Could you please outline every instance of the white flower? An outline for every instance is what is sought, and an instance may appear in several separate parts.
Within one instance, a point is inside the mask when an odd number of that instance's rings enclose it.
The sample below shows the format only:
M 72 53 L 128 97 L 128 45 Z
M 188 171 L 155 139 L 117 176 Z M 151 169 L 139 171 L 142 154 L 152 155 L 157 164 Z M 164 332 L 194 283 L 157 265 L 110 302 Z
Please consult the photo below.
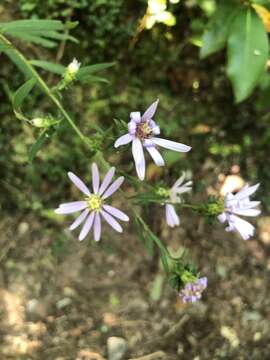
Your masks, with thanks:
M 176 212 L 174 206 L 171 204 L 180 203 L 181 203 L 181 194 L 191 191 L 192 187 L 192 181 L 187 181 L 185 184 L 184 182 L 186 175 L 184 172 L 183 175 L 179 178 L 168 192 L 169 199 L 169 203 L 167 203 L 165 207 L 166 215 L 166 219 L 168 226 L 172 227 L 181 225 L 180 224 L 180 219 Z
M 72 62 L 67 66 L 67 70 L 69 74 L 74 76 L 78 71 L 80 67 L 81 63 L 78 62 L 76 58 L 74 58 Z
M 218 216 L 218 219 L 221 223 L 228 222 L 228 226 L 224 229 L 229 232 L 234 231 L 238 231 L 243 239 L 246 240 L 253 236 L 255 227 L 245 220 L 241 219 L 238 215 L 253 217 L 258 216 L 261 212 L 259 209 L 253 209 L 261 203 L 258 201 L 250 201 L 250 196 L 255 193 L 258 188 L 260 184 L 259 183 L 251 187 L 247 184 L 237 193 L 234 196 L 231 192 L 227 193 L 225 197 L 224 212 Z

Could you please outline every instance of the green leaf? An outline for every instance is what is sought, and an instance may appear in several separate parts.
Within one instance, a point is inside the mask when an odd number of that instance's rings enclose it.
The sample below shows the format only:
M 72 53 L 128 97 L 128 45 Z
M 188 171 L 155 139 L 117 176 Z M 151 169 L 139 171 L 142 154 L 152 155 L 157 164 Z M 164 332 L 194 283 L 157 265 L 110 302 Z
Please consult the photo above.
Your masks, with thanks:
M 33 43 L 44 47 L 51 48 L 55 47 L 57 44 L 56 42 L 49 40 L 40 36 L 29 34 L 27 33 L 13 32 L 9 35 L 11 35 L 24 41 Z
M 232 83 L 236 102 L 240 102 L 247 98 L 252 92 L 255 87 L 258 83 L 263 73 L 266 69 L 266 63 L 268 58 L 269 48 L 268 38 L 262 21 L 253 9 L 247 8 L 240 11 L 235 18 L 232 24 L 228 40 L 228 56 L 227 73 Z
M 76 75 L 76 79 L 81 80 L 82 80 L 89 75 L 91 75 L 99 71 L 104 70 L 115 65 L 114 61 L 110 63 L 103 63 L 97 64 L 81 67 Z
M 29 94 L 35 85 L 36 83 L 36 79 L 34 78 L 32 78 L 27 81 L 15 92 L 13 100 L 13 108 L 17 111 L 21 106 L 24 100 Z
M 210 55 L 220 50 L 225 47 L 229 32 L 230 26 L 235 15 L 237 7 L 232 3 L 228 2 L 224 2 L 219 4 L 217 10 L 213 15 L 206 30 L 205 31 L 202 38 L 202 46 L 200 50 L 200 57 L 205 58 Z
M 46 61 L 36 60 L 31 60 L 30 63 L 34 66 L 38 67 L 50 72 L 61 75 L 65 73 L 66 69 L 65 67 L 59 64 L 54 63 Z
M 4 52 L 10 59 L 18 68 L 25 76 L 27 78 L 28 78 L 32 77 L 32 73 L 26 64 L 23 58 L 10 42 L 6 39 L 1 36 L 0 37 L 0 50 Z
M 50 48 L 56 46 L 56 42 L 49 39 L 60 40 L 70 40 L 74 42 L 78 42 L 75 38 L 69 35 L 66 31 L 70 28 L 74 27 L 74 24 L 65 24 L 60 21 L 56 20 L 19 20 L 17 21 L 8 22 L 4 23 L 0 23 L 0 33 L 18 38 L 24 41 L 30 42 L 44 46 Z
M 164 281 L 164 276 L 160 274 L 157 274 L 152 285 L 152 287 L 150 293 L 150 298 L 154 301 L 159 301 L 161 297 L 162 292 L 162 288 Z
M 80 81 L 82 83 L 92 83 L 99 82 L 108 83 L 110 82 L 106 79 L 101 77 L 95 76 L 90 76 L 90 75 L 83 77 L 85 78 L 80 77 L 80 79 L 79 79 L 76 74 L 76 79 Z
M 46 31 L 55 31 L 64 30 L 65 26 L 61 21 L 55 20 L 54 20 L 53 20 L 31 19 L 33 20 L 19 20 L 8 22 L 4 22 L 0 23 L 0 33 L 9 33 L 13 31 L 17 32 L 32 33 L 42 33 Z
M 167 256 L 165 252 L 163 251 L 160 252 L 161 260 L 162 264 L 165 272 L 168 273 L 169 273 L 169 266 Z
M 38 152 L 42 147 L 46 141 L 49 137 L 47 130 L 44 130 L 39 136 L 37 140 L 34 144 L 32 144 L 28 152 L 29 161 L 32 162 L 34 158 L 37 154 Z

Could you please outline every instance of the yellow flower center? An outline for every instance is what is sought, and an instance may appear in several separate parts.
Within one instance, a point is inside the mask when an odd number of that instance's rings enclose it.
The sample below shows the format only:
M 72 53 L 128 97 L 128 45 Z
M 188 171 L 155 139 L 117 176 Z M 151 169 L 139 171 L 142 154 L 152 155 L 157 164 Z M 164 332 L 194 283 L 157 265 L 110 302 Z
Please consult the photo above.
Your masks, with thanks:
M 100 211 L 102 207 L 103 203 L 103 201 L 101 197 L 99 195 L 93 194 L 94 195 L 90 195 L 87 199 L 88 204 L 88 208 L 93 211 Z
M 139 138 L 144 139 L 150 138 L 152 135 L 152 130 L 150 126 L 149 126 L 147 122 L 143 122 L 138 124 L 136 130 L 136 134 Z

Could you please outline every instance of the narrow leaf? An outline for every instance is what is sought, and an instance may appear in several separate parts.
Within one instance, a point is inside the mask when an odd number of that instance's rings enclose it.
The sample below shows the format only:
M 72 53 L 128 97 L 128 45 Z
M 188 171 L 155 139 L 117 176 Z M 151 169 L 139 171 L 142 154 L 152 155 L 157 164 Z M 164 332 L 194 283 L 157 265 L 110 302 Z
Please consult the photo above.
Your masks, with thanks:
M 83 77 L 78 78 L 77 74 L 76 77 L 76 79 L 83 83 L 92 83 L 99 82 L 108 83 L 110 82 L 106 79 L 102 77 L 94 76 L 90 76 L 90 75 Z
M 63 30 L 65 29 L 65 25 L 60 21 L 56 20 L 49 20 L 34 19 L 30 20 L 19 20 L 8 22 L 4 22 L 0 23 L 0 33 L 9 33 L 13 31 L 28 33 L 41 33 L 45 31 L 56 31 Z
M 31 60 L 30 63 L 34 66 L 38 67 L 50 72 L 61 75 L 64 74 L 64 73 L 66 69 L 65 67 L 59 64 L 54 63 L 46 61 L 36 60 Z
M 19 109 L 24 100 L 29 94 L 30 92 L 33 88 L 36 83 L 36 79 L 32 78 L 31 79 L 27 81 L 15 92 L 13 100 L 13 106 L 15 110 Z
M 42 147 L 48 138 L 49 137 L 47 133 L 47 131 L 43 131 L 39 136 L 37 140 L 30 148 L 28 152 L 29 161 L 32 162 L 34 158 L 37 154 L 38 152 Z
M 232 24 L 228 40 L 228 56 L 227 73 L 232 83 L 235 97 L 237 102 L 241 102 L 250 95 L 253 90 L 258 83 L 263 73 L 266 69 L 266 63 L 268 58 L 269 46 L 267 35 L 262 21 L 251 7 L 240 11 L 235 18 Z
M 57 43 L 53 41 L 49 40 L 38 35 L 34 35 L 26 33 L 16 31 L 12 31 L 9 35 L 10 35 L 17 38 L 27 42 L 30 42 L 39 45 L 49 48 L 51 48 L 55 47 Z
M 80 68 L 76 76 L 77 79 L 80 80 L 89 75 L 91 75 L 99 71 L 104 70 L 115 65 L 114 61 L 110 63 L 103 63 L 86 66 Z

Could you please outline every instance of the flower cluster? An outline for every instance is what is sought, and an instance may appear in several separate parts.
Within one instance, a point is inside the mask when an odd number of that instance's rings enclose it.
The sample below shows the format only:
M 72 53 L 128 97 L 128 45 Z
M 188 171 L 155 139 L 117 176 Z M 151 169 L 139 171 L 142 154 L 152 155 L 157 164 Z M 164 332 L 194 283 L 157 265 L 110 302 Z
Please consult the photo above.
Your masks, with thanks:
M 226 232 L 238 231 L 245 241 L 254 234 L 254 226 L 239 217 L 239 215 L 248 216 L 258 216 L 261 210 L 255 209 L 260 203 L 259 201 L 251 201 L 250 197 L 258 189 L 259 184 L 252 186 L 247 185 L 236 194 L 227 193 L 223 201 L 214 198 L 209 200 L 207 204 L 196 206 L 182 204 L 182 195 L 192 190 L 192 181 L 185 179 L 187 174 L 183 173 L 170 189 L 164 188 L 157 189 L 157 194 L 162 197 L 162 202 L 165 207 L 166 220 L 169 227 L 180 226 L 180 218 L 176 211 L 175 206 L 179 204 L 195 209 L 212 219 L 217 217 L 221 223 L 227 222 Z M 67 173 L 73 184 L 85 195 L 82 200 L 62 204 L 54 211 L 58 214 L 71 214 L 79 212 L 81 213 L 68 229 L 73 230 L 83 225 L 78 237 L 80 241 L 85 239 L 93 226 L 94 239 L 99 242 L 101 235 L 101 219 L 105 220 L 116 232 L 123 232 L 122 227 L 117 220 L 129 221 L 129 217 L 123 212 L 107 203 L 108 198 L 121 186 L 124 180 L 122 176 L 113 181 L 115 168 L 111 166 L 101 183 L 97 164 L 92 163 L 92 192 L 82 180 L 72 172 Z M 190 146 L 169 140 L 159 138 L 160 128 L 153 119 L 158 105 L 158 100 L 149 106 L 142 116 L 139 112 L 131 112 L 128 127 L 128 133 L 117 139 L 114 144 L 116 148 L 120 146 L 132 143 L 132 152 L 137 174 L 140 180 L 144 180 L 146 166 L 144 148 L 157 166 L 164 166 L 164 161 L 158 147 L 162 147 L 179 152 L 187 152 L 191 150 Z M 203 292 L 207 287 L 207 277 L 200 277 L 195 269 L 181 258 L 173 259 L 166 249 L 165 253 L 174 263 L 170 279 L 171 286 L 176 289 L 183 303 L 195 302 L 201 298 Z M 65 84 L 74 80 L 79 69 L 80 65 L 75 58 L 67 68 L 63 80 Z M 164 247 L 158 240 L 157 243 L 164 255 Z

